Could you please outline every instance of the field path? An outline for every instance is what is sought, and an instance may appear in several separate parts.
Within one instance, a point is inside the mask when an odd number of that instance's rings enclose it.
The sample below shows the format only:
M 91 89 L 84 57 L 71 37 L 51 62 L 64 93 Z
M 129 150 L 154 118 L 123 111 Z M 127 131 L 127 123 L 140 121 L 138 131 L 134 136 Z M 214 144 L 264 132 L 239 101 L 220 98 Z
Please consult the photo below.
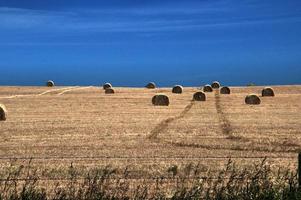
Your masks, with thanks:
M 68 92 L 76 90 L 88 89 L 94 87 L 92 86 L 88 86 L 86 87 L 78 87 L 65 90 L 57 94 L 58 95 L 62 95 Z
M 34 96 L 41 96 L 49 93 L 56 92 L 62 90 L 68 90 L 68 91 L 72 89 L 78 88 L 80 86 L 75 86 L 71 87 L 68 87 L 56 89 L 51 89 L 36 95 L 31 95 Z
M 236 136 L 233 134 L 233 130 L 230 122 L 227 118 L 223 110 L 221 103 L 220 93 L 219 90 L 215 90 L 215 105 L 219 121 L 221 130 L 223 134 L 227 136 L 227 139 L 240 140 L 242 139 L 247 140 L 246 138 L 241 138 L 243 137 Z
M 10 99 L 20 97 L 33 96 L 32 94 L 28 95 L 15 95 L 3 97 L 0 97 L 0 99 Z
M 167 129 L 169 124 L 176 120 L 183 118 L 190 110 L 193 106 L 194 105 L 194 101 L 192 99 L 190 102 L 178 116 L 168 118 L 162 121 L 152 130 L 151 131 L 149 137 L 148 135 L 148 139 L 152 139 L 151 140 L 157 139 L 158 135 L 163 132 Z
M 0 97 L 0 99 L 10 99 L 20 97 L 25 97 L 40 96 L 54 92 L 57 92 L 63 90 L 63 93 L 69 91 L 76 89 L 80 88 L 78 87 L 80 86 L 74 86 L 70 87 L 67 87 L 55 89 L 50 89 L 38 94 L 32 94 L 16 95 L 8 96 L 4 97 Z

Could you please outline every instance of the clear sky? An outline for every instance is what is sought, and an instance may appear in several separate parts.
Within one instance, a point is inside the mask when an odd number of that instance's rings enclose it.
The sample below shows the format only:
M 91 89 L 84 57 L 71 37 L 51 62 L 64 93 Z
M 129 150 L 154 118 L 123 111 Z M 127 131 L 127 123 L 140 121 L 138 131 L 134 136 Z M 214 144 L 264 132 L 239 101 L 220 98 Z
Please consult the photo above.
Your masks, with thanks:
M 146 82 L 154 81 L 160 86 L 171 86 L 175 84 L 182 84 L 186 86 L 199 86 L 217 80 L 226 85 L 245 85 L 251 82 L 260 85 L 287 84 L 301 84 L 301 0 L 295 0 L 153 0 L 22 0 L 0 0 L 0 85 L 42 85 L 49 79 L 53 79 L 58 85 L 100 85 L 107 81 L 118 86 L 144 86 Z

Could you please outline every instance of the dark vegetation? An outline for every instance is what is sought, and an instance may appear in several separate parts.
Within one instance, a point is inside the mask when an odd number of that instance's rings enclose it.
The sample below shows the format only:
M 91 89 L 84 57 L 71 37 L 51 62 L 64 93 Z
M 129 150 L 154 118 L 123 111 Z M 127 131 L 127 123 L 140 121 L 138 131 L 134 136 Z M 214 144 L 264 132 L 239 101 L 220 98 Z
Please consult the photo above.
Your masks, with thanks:
M 254 83 L 249 83 L 245 86 L 249 87 L 256 86 L 256 84 Z
M 228 200 L 241 199 L 256 199 L 260 200 L 283 199 L 292 200 L 297 199 L 301 199 L 301 192 L 298 187 L 296 173 L 289 170 L 281 169 L 275 172 L 265 160 L 249 168 L 241 169 L 236 166 L 230 159 L 224 169 L 218 173 L 208 173 L 204 177 L 199 171 L 199 166 L 191 163 L 181 169 L 177 166 L 170 166 L 166 171 L 168 175 L 160 177 L 152 177 L 136 178 L 132 177 L 126 167 L 122 173 L 118 170 L 111 167 L 90 170 L 88 174 L 83 177 L 78 175 L 76 168 L 71 165 L 68 172 L 68 178 L 52 180 L 43 178 L 37 174 L 37 170 L 32 167 L 30 163 L 26 166 L 11 166 L 7 175 L 1 179 L 0 190 L 0 199 L 7 199 L 11 200 L 20 199 L 54 199 L 67 200 L 80 199 L 84 200 L 103 199 L 210 199 Z

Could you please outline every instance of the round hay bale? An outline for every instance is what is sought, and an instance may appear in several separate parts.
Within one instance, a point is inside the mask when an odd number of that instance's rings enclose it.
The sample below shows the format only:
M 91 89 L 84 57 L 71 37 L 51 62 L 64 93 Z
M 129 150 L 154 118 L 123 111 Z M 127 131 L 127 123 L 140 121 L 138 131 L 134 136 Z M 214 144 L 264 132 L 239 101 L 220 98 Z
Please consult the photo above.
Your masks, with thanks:
M 5 121 L 6 119 L 6 115 L 7 111 L 4 105 L 0 104 L 0 121 Z
M 155 89 L 156 88 L 156 84 L 153 82 L 149 82 L 151 83 L 148 83 L 145 87 L 149 89 Z
M 55 81 L 49 80 L 46 82 L 46 86 L 49 87 L 53 87 L 55 85 L 54 82 Z
M 183 91 L 183 87 L 180 85 L 175 85 L 172 89 L 172 93 L 181 94 Z
M 209 85 L 205 85 L 203 88 L 203 91 L 206 92 L 213 92 L 213 91 L 212 87 L 208 84 Z
M 230 94 L 230 92 L 231 92 L 229 87 L 224 86 L 224 87 L 221 88 L 220 91 L 221 94 Z
M 275 96 L 274 91 L 271 87 L 265 87 L 262 91 L 262 96 L 264 97 L 269 96 L 273 96 L 271 97 Z
M 251 104 L 256 105 L 260 104 L 261 102 L 260 98 L 255 94 L 249 94 L 251 95 L 247 95 L 245 99 L 245 103 L 247 104 Z
M 154 96 L 153 96 L 152 100 L 152 104 L 156 106 L 168 106 L 169 104 L 169 100 L 168 96 L 167 96 L 164 94 L 158 94 Z
M 103 86 L 104 91 L 105 90 L 109 88 L 112 88 L 112 85 L 109 83 L 105 83 Z
M 199 92 L 194 93 L 193 98 L 193 100 L 198 101 L 206 101 L 206 96 L 204 92 L 199 91 Z
M 220 83 L 218 81 L 214 81 L 211 85 L 212 88 L 216 89 L 220 88 Z
M 113 88 L 109 88 L 105 89 L 105 94 L 114 94 L 115 92 Z

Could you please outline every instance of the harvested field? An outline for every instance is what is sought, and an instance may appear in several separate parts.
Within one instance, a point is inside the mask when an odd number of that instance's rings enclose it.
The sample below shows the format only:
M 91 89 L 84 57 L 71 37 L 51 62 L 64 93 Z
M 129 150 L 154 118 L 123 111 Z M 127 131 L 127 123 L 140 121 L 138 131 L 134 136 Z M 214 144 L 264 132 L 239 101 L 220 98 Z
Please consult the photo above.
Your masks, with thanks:
M 0 123 L 0 163 L 1 173 L 4 173 L 11 163 L 22 164 L 29 162 L 26 158 L 33 158 L 31 165 L 38 167 L 43 178 L 64 177 L 71 163 L 84 173 L 88 169 L 109 165 L 121 169 L 128 166 L 133 177 L 152 177 L 167 173 L 166 169 L 175 164 L 182 168 L 191 163 L 200 166 L 201 171 L 205 173 L 217 171 L 225 165 L 230 157 L 242 167 L 252 165 L 266 157 L 272 167 L 288 167 L 296 170 L 298 152 L 301 148 L 301 86 L 273 86 L 276 96 L 272 98 L 261 98 L 261 105 L 246 105 L 244 101 L 246 95 L 250 93 L 261 94 L 262 87 L 231 87 L 231 95 L 220 95 L 218 90 L 211 93 L 206 93 L 206 102 L 192 102 L 192 95 L 199 90 L 195 88 L 185 88 L 185 92 L 181 95 L 173 94 L 169 88 L 163 88 L 151 90 L 144 88 L 114 88 L 119 92 L 109 96 L 105 94 L 97 87 L 57 87 L 50 89 L 46 87 L 0 87 L 0 103 L 6 106 L 9 114 L 7 120 Z M 169 96 L 170 103 L 168 107 L 153 106 L 151 100 L 154 95 L 162 92 Z

